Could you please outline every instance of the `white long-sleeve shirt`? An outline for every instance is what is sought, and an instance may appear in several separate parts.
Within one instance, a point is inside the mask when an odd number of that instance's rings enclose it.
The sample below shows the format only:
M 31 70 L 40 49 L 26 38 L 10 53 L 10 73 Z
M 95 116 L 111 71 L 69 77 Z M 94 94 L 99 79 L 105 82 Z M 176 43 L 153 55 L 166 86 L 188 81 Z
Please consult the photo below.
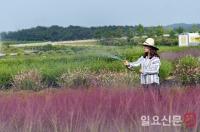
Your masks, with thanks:
M 130 62 L 128 66 L 129 68 L 134 67 L 141 66 L 141 71 L 142 69 L 143 73 L 141 73 L 141 84 L 150 84 L 155 83 L 160 84 L 159 79 L 159 69 L 161 64 L 160 59 L 159 57 L 152 57 L 150 60 L 147 56 L 145 59 L 142 55 L 138 60 L 134 62 Z

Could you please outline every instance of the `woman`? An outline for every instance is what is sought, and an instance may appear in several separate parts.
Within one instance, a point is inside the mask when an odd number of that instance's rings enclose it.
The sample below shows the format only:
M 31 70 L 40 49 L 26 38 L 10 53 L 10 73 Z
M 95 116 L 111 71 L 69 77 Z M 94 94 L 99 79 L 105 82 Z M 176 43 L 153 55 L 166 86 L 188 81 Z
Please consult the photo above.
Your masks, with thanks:
M 144 55 L 140 57 L 137 61 L 133 62 L 131 62 L 125 61 L 124 64 L 125 65 L 129 68 L 140 66 L 141 66 L 140 72 L 141 74 L 141 83 L 145 89 L 151 87 L 156 88 L 158 92 L 159 96 L 160 95 L 160 91 L 159 87 L 158 87 L 160 83 L 159 80 L 159 69 L 161 64 L 159 55 L 158 55 L 157 51 L 159 50 L 154 44 L 154 39 L 150 38 L 149 38 L 143 43 L 144 49 Z

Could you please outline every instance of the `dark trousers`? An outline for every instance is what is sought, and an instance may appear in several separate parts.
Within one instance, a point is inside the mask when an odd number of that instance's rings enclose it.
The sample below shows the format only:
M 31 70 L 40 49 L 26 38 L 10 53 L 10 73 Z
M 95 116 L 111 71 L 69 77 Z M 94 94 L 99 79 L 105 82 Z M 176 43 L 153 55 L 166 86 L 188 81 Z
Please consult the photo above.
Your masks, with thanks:
M 155 94 L 159 101 L 162 97 L 160 90 L 160 85 L 156 83 L 151 83 L 153 84 L 144 84 L 142 85 L 143 87 L 144 92 L 147 91 L 153 92 Z

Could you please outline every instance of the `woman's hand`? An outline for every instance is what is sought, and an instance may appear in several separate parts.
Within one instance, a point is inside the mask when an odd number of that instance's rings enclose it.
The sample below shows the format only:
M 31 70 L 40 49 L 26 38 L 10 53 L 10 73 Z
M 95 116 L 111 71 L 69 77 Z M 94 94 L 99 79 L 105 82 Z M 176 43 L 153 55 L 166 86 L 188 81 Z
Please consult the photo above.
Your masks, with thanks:
M 129 63 L 126 59 L 124 62 L 125 67 L 126 66 L 130 65 L 129 64 Z
M 144 70 L 140 69 L 140 73 L 143 73 L 143 71 Z

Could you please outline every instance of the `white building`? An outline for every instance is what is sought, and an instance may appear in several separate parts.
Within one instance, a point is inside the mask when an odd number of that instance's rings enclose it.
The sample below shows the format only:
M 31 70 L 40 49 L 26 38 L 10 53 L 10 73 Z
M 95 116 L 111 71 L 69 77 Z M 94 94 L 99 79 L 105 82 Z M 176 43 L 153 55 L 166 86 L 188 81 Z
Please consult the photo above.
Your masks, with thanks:
M 198 33 L 187 33 L 179 35 L 179 46 L 193 46 L 200 45 L 200 34 Z

